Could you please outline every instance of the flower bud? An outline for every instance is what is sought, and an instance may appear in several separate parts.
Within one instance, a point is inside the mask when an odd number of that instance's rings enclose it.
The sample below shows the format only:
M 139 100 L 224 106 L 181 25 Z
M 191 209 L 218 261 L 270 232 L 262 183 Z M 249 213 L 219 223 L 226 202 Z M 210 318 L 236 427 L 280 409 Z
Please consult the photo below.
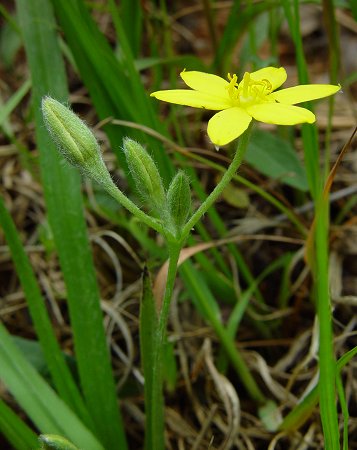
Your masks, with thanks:
M 180 231 L 186 222 L 191 209 L 191 192 L 190 188 L 189 179 L 183 171 L 179 171 L 173 179 L 169 187 L 167 194 L 167 201 L 168 209 L 171 219 L 176 231 Z
M 45 124 L 53 140 L 65 158 L 73 165 L 79 167 L 82 171 L 100 181 L 100 178 L 106 170 L 97 141 L 93 133 L 81 119 L 67 107 L 51 97 L 45 97 L 42 101 L 42 111 Z
M 70 442 L 66 439 L 61 436 L 51 434 L 47 434 L 45 435 L 41 435 L 39 436 L 39 440 L 41 444 L 41 449 L 44 450 L 53 450 L 51 449 L 60 450 L 78 450 L 78 448 L 76 447 Z
M 149 202 L 151 206 L 155 209 L 157 213 L 161 213 L 165 202 L 165 193 L 160 175 L 155 163 L 151 157 L 139 143 L 129 138 L 125 138 L 123 145 L 127 163 L 138 191 L 145 200 Z

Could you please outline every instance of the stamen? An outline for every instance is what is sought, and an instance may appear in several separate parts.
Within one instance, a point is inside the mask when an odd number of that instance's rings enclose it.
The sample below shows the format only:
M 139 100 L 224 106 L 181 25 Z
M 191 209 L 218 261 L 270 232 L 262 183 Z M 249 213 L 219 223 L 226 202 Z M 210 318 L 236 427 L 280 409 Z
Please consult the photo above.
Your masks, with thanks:
M 271 93 L 273 89 L 272 86 L 271 82 L 269 80 L 265 79 L 263 79 L 262 82 L 264 82 L 265 86 L 265 88 L 267 91 L 267 93 Z
M 245 72 L 243 78 L 243 94 L 246 98 L 248 95 L 248 90 L 250 83 L 250 74 L 247 72 Z
M 237 84 L 237 75 L 228 73 L 227 78 L 229 81 L 227 88 L 229 96 L 235 104 L 240 105 L 248 105 L 256 102 L 260 103 L 266 101 L 266 96 L 272 92 L 272 85 L 270 81 L 266 79 L 258 80 L 252 79 L 249 72 L 245 72 L 241 83 Z
M 227 88 L 229 96 L 234 100 L 237 99 L 238 95 L 238 90 L 236 89 L 237 83 L 237 75 L 233 73 L 233 77 L 229 72 L 227 76 L 230 82 Z

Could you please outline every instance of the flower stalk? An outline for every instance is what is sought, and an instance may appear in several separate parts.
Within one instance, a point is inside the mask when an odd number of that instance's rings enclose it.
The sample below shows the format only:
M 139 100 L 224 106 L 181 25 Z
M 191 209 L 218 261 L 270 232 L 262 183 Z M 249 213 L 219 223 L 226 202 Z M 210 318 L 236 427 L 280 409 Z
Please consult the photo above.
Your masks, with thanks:
M 244 158 L 248 145 L 253 125 L 252 122 L 248 127 L 247 131 L 242 135 L 239 141 L 238 146 L 233 159 L 230 165 L 214 189 L 207 198 L 200 206 L 187 222 L 182 231 L 181 241 L 185 240 L 195 225 L 213 204 L 221 194 L 225 188 L 229 183 L 237 171 Z
M 164 433 L 164 410 L 163 381 L 163 357 L 166 343 L 165 340 L 171 300 L 178 267 L 178 260 L 182 247 L 179 243 L 169 244 L 169 265 L 165 291 L 161 309 L 159 313 L 158 327 L 155 337 L 155 345 L 153 358 L 152 377 L 154 381 L 152 384 L 151 405 L 148 405 L 152 420 L 151 424 L 153 428 L 150 434 L 152 439 L 152 443 L 147 443 L 146 448 L 149 449 L 165 450 Z

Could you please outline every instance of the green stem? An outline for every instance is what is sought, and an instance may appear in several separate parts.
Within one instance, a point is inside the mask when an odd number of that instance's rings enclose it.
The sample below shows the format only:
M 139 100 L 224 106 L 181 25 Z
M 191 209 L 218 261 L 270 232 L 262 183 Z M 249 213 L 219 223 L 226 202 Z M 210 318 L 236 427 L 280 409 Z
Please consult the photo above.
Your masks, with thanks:
M 152 430 L 151 434 L 152 440 L 151 445 L 149 445 L 149 449 L 161 450 L 165 450 L 164 429 L 164 408 L 163 385 L 163 358 L 165 346 L 166 331 L 169 313 L 169 309 L 173 290 L 177 271 L 178 261 L 181 249 L 181 245 L 177 243 L 169 243 L 169 265 L 165 292 L 161 309 L 159 315 L 158 328 L 156 333 L 152 373 L 153 377 L 151 401 L 150 407 Z
M 128 198 L 114 183 L 108 172 L 106 170 L 103 174 L 103 178 L 101 179 L 97 176 L 93 177 L 96 181 L 103 185 L 106 191 L 117 201 L 124 207 L 140 220 L 153 229 L 159 233 L 165 235 L 164 230 L 160 222 L 156 219 L 148 215 L 143 211 Z
M 182 231 L 182 235 L 181 242 L 185 240 L 189 234 L 191 230 L 200 219 L 207 211 L 218 198 L 229 183 L 235 174 L 243 160 L 246 151 L 248 146 L 249 140 L 251 133 L 253 121 L 252 121 L 247 130 L 241 137 L 238 144 L 236 152 L 232 161 L 230 165 L 224 174 L 220 181 L 211 193 L 191 217 L 184 227 Z

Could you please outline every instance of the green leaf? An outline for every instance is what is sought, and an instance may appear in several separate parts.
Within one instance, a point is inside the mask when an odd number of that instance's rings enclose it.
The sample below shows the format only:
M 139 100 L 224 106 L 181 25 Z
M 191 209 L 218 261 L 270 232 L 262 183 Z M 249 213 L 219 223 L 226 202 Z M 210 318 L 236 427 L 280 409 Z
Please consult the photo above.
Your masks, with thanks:
M 21 36 L 13 16 L 6 10 L 4 6 L 0 5 L 0 14 L 4 15 L 4 18 L 8 20 L 3 22 L 0 31 L 0 58 L 3 65 L 6 69 L 10 69 L 14 63 L 16 55 L 21 46 Z
M 0 224 L 4 232 L 21 284 L 23 288 L 35 329 L 41 344 L 42 352 L 42 357 L 46 362 L 46 367 L 51 375 L 54 384 L 62 398 L 85 422 L 89 426 L 93 426 L 83 401 L 66 364 L 62 353 L 58 344 L 45 306 L 45 302 L 42 295 L 28 258 L 24 250 L 15 226 L 9 213 L 5 206 L 2 198 L 0 196 Z M 26 354 L 31 354 L 27 350 Z
M 350 0 L 350 6 L 353 18 L 354 18 L 357 23 L 357 0 Z
M 27 450 L 30 448 L 36 448 L 37 442 L 37 437 L 35 433 L 18 417 L 18 415 L 14 412 L 0 399 L 0 431 L 16 450 Z
M 142 35 L 143 11 L 143 7 L 140 0 L 122 0 L 120 3 L 120 11 L 122 19 L 124 30 L 131 48 L 131 51 L 134 56 L 138 55 L 142 47 L 141 43 Z
M 246 161 L 257 170 L 263 174 L 274 179 L 277 179 L 284 183 L 296 188 L 304 192 L 308 190 L 308 186 L 305 171 L 292 146 L 284 140 L 265 131 L 257 130 L 252 135 L 245 158 Z
M 27 57 L 33 82 L 32 97 L 36 126 L 36 138 L 40 154 L 40 164 L 50 225 L 52 229 L 61 267 L 66 285 L 69 310 L 74 339 L 75 351 L 81 385 L 88 409 L 95 424 L 94 430 L 108 448 L 126 448 L 126 441 L 121 417 L 119 413 L 115 387 L 103 325 L 103 316 L 100 306 L 100 299 L 84 217 L 80 178 L 76 170 L 63 163 L 44 126 L 40 108 L 42 98 L 48 94 L 64 103 L 68 97 L 64 67 L 58 44 L 57 27 L 50 2 L 46 0 L 17 0 L 18 15 L 23 33 Z M 61 2 L 67 5 L 73 2 Z
M 2 198 L 0 196 L 0 224 L 4 232 L 21 284 L 23 288 L 33 322 L 42 347 L 41 355 L 43 362 L 46 361 L 46 368 L 50 373 L 57 389 L 64 401 L 76 411 L 79 415 L 88 425 L 92 425 L 91 421 L 83 401 L 66 365 L 61 351 L 54 334 L 51 323 L 47 313 L 44 300 L 27 256 L 24 250 L 14 224 L 8 211 L 5 206 Z M 41 368 L 45 371 L 44 363 Z M 34 353 L 26 351 L 26 354 Z
M 50 433 L 59 434 L 65 436 L 81 448 L 95 450 L 103 450 L 102 446 L 88 429 L 83 424 L 74 413 L 56 394 L 48 385 L 25 358 L 15 344 L 3 325 L 0 323 L 0 378 L 19 404 L 28 415 L 39 430 L 43 433 Z
M 6 103 L 5 105 L 2 105 L 0 112 L 0 128 L 8 118 L 11 113 L 21 101 L 23 98 L 28 92 L 31 86 L 31 82 L 30 80 L 26 80 L 22 85 L 10 98 Z

